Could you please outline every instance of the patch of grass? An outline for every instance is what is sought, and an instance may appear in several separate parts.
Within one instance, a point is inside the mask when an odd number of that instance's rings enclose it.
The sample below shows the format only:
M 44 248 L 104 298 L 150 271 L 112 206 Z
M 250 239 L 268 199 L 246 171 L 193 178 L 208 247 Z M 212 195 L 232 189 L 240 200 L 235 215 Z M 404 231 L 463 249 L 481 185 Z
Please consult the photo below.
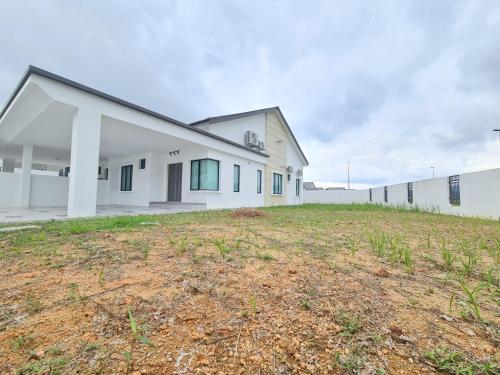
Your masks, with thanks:
M 213 242 L 223 259 L 226 259 L 228 255 L 232 252 L 232 249 L 226 244 L 226 240 L 222 238 L 220 239 L 215 239 Z
M 136 319 L 133 314 L 131 309 L 129 307 L 128 309 L 128 316 L 130 327 L 132 334 L 133 338 L 140 342 L 149 346 L 153 347 L 155 346 L 150 339 L 146 337 L 146 330 L 144 326 L 139 326 Z
M 269 261 L 274 260 L 274 257 L 271 255 L 267 253 L 261 253 L 257 252 L 255 257 L 258 259 L 266 261 Z
M 79 288 L 79 284 L 74 282 L 68 285 L 68 299 L 74 304 L 78 304 L 84 300 L 84 298 L 80 293 Z
M 462 273 L 467 276 L 471 276 L 475 270 L 477 265 L 479 256 L 475 246 L 471 244 L 469 240 L 462 239 L 459 243 L 459 247 L 461 254 L 460 258 L 460 262 L 462 265 Z
M 457 375 L 482 374 L 486 375 L 489 374 L 498 374 L 500 370 L 497 363 L 491 362 L 486 362 L 482 363 L 468 359 L 463 353 L 451 350 L 446 347 L 441 346 L 424 354 L 425 358 L 431 362 L 438 370 Z
M 32 349 L 33 341 L 34 343 L 34 338 L 30 335 L 26 336 L 22 335 L 16 337 L 13 341 L 12 350 L 15 352 L 28 350 Z
M 445 269 L 449 271 L 453 269 L 454 262 L 456 258 L 456 254 L 450 249 L 449 245 L 449 241 L 448 241 L 444 238 L 442 238 L 438 245 L 439 247 L 441 258 L 443 262 L 444 268 Z
M 335 313 L 335 318 L 336 322 L 340 325 L 341 329 L 340 336 L 352 336 L 361 331 L 362 329 L 362 321 L 360 317 L 356 314 L 355 314 L 342 310 Z
M 128 242 L 133 248 L 141 253 L 144 260 L 147 260 L 149 256 L 151 249 L 151 244 L 148 240 L 142 239 L 135 239 L 128 241 Z
M 394 264 L 403 264 L 409 273 L 413 273 L 413 259 L 411 250 L 407 242 L 400 236 L 387 234 L 381 231 L 377 231 L 368 235 L 368 241 L 372 251 L 378 256 L 387 259 Z
M 365 365 L 365 361 L 364 357 L 354 352 L 352 352 L 347 355 L 341 355 L 338 353 L 336 353 L 335 360 L 337 366 L 343 370 L 353 373 L 357 374 Z
M 98 342 L 86 342 L 84 345 L 83 350 L 86 352 L 91 352 L 99 350 L 102 346 L 102 344 Z
M 307 299 L 302 299 L 300 305 L 301 303 L 302 308 L 306 310 L 311 310 L 312 308 L 311 302 Z
M 39 374 L 56 375 L 62 375 L 66 373 L 64 369 L 67 365 L 69 363 L 69 359 L 66 357 L 58 357 L 56 358 L 46 358 L 35 361 L 37 362 L 27 364 L 21 367 L 16 373 L 18 375 Z
M 100 270 L 99 273 L 98 278 L 98 282 L 101 288 L 104 287 L 105 283 L 105 279 L 104 270 Z
M 359 245 L 355 238 L 349 237 L 347 241 L 347 247 L 351 252 L 354 255 L 360 250 Z
M 31 291 L 30 290 L 26 296 L 25 307 L 25 308 L 27 312 L 31 314 L 35 314 L 43 310 L 43 305 L 40 298 L 37 296 Z

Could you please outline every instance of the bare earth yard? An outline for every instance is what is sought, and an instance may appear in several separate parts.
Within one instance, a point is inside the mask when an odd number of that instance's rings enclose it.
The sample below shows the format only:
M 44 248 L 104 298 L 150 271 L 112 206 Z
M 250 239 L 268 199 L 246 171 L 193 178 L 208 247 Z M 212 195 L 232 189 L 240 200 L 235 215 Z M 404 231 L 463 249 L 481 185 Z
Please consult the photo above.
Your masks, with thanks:
M 500 222 L 396 210 L 373 206 L 332 206 L 306 205 L 255 210 L 207 212 L 154 216 L 113 218 L 46 223 L 38 230 L 0 234 L 0 373 L 39 374 L 347 374 L 429 374 L 441 372 L 455 374 L 498 374 L 500 331 L 499 281 L 500 257 Z

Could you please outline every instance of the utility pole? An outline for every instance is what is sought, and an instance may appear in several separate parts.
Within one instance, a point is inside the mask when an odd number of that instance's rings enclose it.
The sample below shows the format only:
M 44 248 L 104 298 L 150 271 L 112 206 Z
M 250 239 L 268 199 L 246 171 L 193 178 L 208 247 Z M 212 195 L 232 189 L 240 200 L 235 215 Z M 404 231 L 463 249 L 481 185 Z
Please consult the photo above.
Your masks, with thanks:
M 347 174 L 348 186 L 348 190 L 350 190 L 350 161 L 348 161 L 347 164 Z
M 435 167 L 433 166 L 429 167 L 432 169 L 432 177 L 434 180 L 435 176 Z
M 497 133 L 499 137 L 499 144 L 500 142 L 500 129 L 493 129 L 494 132 L 498 132 Z

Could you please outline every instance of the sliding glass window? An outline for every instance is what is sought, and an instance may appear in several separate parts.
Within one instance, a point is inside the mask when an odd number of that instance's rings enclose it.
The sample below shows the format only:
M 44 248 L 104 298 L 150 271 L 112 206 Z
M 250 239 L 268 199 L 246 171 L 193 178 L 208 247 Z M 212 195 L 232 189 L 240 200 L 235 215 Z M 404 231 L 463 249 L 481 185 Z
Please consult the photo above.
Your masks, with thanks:
M 121 178 L 120 191 L 132 191 L 132 187 L 133 169 L 133 165 L 127 165 L 121 167 Z
M 190 190 L 200 190 L 219 191 L 219 161 L 211 159 L 200 159 L 191 161 L 191 173 Z

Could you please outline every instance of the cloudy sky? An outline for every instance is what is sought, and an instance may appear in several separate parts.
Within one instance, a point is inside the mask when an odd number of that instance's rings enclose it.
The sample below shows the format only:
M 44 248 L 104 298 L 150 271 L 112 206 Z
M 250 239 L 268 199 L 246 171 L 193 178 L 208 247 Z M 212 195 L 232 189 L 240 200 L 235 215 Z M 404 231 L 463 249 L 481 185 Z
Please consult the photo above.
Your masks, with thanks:
M 202 1 L 13 1 L 3 1 L 0 28 L 0 102 L 5 102 L 28 65 L 32 64 L 186 122 L 209 116 L 280 105 L 310 162 L 304 179 L 344 183 L 346 179 L 346 164 L 350 159 L 352 181 L 359 184 L 378 185 L 427 178 L 433 174 L 429 166 L 435 166 L 438 175 L 500 167 L 500 142 L 491 129 L 500 127 L 500 0 L 292 1 Z

